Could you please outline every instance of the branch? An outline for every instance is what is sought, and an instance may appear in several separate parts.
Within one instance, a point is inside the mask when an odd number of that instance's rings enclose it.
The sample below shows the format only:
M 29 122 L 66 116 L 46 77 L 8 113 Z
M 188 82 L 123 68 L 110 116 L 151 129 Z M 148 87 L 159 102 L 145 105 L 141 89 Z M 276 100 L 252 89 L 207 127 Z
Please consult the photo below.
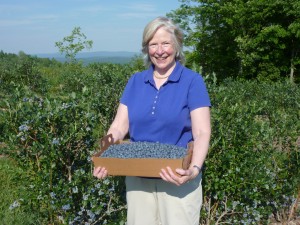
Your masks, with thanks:
M 94 222 L 90 224 L 92 225 L 99 224 L 100 221 L 106 216 L 112 213 L 120 211 L 127 208 L 127 206 L 125 205 L 120 207 L 116 209 L 110 209 L 110 207 L 113 197 L 114 196 L 110 195 L 110 199 L 109 200 L 107 209 L 105 213 Z

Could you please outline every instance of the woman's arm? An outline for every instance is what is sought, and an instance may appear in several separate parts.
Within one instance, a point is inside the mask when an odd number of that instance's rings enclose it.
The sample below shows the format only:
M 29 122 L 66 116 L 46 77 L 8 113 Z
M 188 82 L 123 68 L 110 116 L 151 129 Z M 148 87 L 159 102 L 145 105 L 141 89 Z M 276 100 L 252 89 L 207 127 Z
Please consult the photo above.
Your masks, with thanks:
M 160 175 L 162 179 L 168 182 L 173 183 L 179 186 L 193 179 L 198 175 L 200 171 L 194 166 L 201 168 L 202 167 L 208 152 L 210 138 L 211 134 L 210 113 L 210 107 L 202 107 L 191 111 L 192 131 L 194 142 L 193 153 L 190 166 L 187 170 L 180 169 L 176 169 L 176 172 L 182 176 L 180 177 L 176 176 L 170 167 L 165 168 L 167 169 L 162 169 Z
M 128 132 L 129 128 L 129 124 L 128 111 L 127 106 L 121 103 L 120 103 L 118 107 L 116 115 L 107 133 L 108 134 L 112 134 L 113 138 L 114 138 L 114 142 L 118 140 L 120 140 L 124 139 L 124 138 Z
M 192 131 L 194 142 L 193 154 L 190 166 L 190 169 L 198 169 L 192 166 L 202 167 L 208 152 L 211 133 L 210 112 L 210 108 L 208 107 L 202 107 L 196 109 L 191 112 L 192 130 Z
M 115 143 L 118 140 L 123 140 L 127 133 L 128 133 L 129 127 L 128 110 L 126 105 L 120 103 L 119 107 L 118 107 L 116 115 L 107 133 L 108 134 L 112 134 Z M 96 167 L 95 169 L 94 167 L 93 175 L 98 178 L 101 179 L 103 179 L 108 176 L 108 172 L 105 167 Z

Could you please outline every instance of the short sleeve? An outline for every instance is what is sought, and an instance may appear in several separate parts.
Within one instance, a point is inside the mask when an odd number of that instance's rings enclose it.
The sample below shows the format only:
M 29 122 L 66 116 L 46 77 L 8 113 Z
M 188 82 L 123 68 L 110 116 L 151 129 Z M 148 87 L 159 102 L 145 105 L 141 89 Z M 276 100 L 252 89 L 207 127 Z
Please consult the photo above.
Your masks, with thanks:
M 131 76 L 131 77 L 128 81 L 126 85 L 120 100 L 121 103 L 127 106 L 128 106 L 131 94 L 132 87 L 133 83 L 133 76 Z
M 211 107 L 211 104 L 208 92 L 204 81 L 201 75 L 200 76 L 199 74 L 195 76 L 191 83 L 188 95 L 188 105 L 191 111 L 197 108 L 204 107 Z

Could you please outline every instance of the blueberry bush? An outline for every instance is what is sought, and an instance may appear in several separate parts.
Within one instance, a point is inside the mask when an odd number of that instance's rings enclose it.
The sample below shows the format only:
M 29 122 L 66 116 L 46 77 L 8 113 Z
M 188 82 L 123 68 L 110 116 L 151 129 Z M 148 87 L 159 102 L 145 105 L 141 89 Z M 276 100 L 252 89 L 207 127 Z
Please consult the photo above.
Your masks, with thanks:
M 287 222 L 289 218 L 296 216 L 292 209 L 299 200 L 300 174 L 300 142 L 299 106 L 300 92 L 299 87 L 282 82 L 274 83 L 259 83 L 255 81 L 235 81 L 229 80 L 221 85 L 210 90 L 213 105 L 212 110 L 212 128 L 213 132 L 210 150 L 206 163 L 206 168 L 204 176 L 204 188 L 205 192 L 204 207 L 202 211 L 202 223 L 209 224 L 214 221 L 232 224 L 266 224 L 270 222 L 270 217 L 282 223 Z
M 126 65 L 96 63 L 84 66 L 80 63 L 74 64 L 64 64 L 53 61 L 42 61 L 36 58 L 30 58 L 29 63 L 24 65 L 25 56 L 6 55 L 2 53 L 1 57 L 6 60 L 0 61 L 0 154 L 14 161 L 23 173 L 22 185 L 23 189 L 21 196 L 10 203 L 9 211 L 35 212 L 39 224 L 126 224 L 126 210 L 124 177 L 110 177 L 101 181 L 93 178 L 91 156 L 98 150 L 98 141 L 106 132 L 114 116 L 120 96 L 129 76 L 141 67 L 137 61 Z M 204 200 L 201 212 L 201 224 L 267 224 L 273 221 L 284 223 L 299 217 L 299 209 L 297 205 L 299 201 L 300 167 L 299 151 L 300 143 L 299 111 L 300 91 L 299 85 L 292 85 L 283 81 L 274 83 L 251 81 L 226 80 L 218 85 L 214 79 L 207 78 L 207 84 L 212 103 L 212 138 L 203 178 Z M 22 72 L 15 72 L 22 65 Z M 4 63 L 9 61 L 11 67 Z

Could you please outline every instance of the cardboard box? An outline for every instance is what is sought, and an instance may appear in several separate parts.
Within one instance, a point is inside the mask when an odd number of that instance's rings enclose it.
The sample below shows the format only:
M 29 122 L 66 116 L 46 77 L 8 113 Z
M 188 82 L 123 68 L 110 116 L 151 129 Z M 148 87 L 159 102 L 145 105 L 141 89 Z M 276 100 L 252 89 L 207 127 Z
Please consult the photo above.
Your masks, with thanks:
M 114 143 L 112 135 L 107 135 L 100 140 L 100 151 L 93 156 L 92 159 L 95 167 L 104 167 L 108 170 L 108 175 L 117 176 L 130 176 L 153 177 L 160 177 L 159 174 L 162 168 L 166 168 L 168 165 L 174 172 L 176 168 L 180 168 L 187 169 L 189 166 L 191 160 L 193 147 L 193 142 L 189 143 L 187 151 L 187 155 L 183 158 L 179 159 L 173 159 L 151 158 L 130 158 L 126 159 L 122 158 L 101 158 L 101 155 L 110 145 L 123 143 L 129 141 L 121 141 Z

